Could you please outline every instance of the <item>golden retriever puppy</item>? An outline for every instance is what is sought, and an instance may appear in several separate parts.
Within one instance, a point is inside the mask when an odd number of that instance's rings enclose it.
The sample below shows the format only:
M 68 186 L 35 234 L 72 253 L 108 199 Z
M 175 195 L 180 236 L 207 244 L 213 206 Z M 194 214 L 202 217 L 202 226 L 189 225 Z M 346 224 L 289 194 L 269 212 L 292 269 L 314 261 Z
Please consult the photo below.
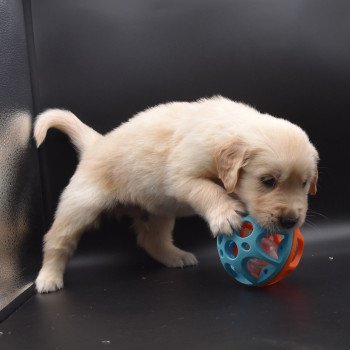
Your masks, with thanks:
M 160 105 L 141 112 L 106 135 L 101 135 L 84 124 L 70 112 L 56 109 L 46 111 L 37 117 L 34 133 L 38 147 L 44 140 L 48 129 L 53 127 L 66 133 L 80 152 L 80 161 L 76 171 L 62 194 L 52 226 L 45 236 L 43 265 L 36 281 L 36 287 L 39 292 L 50 292 L 63 288 L 63 275 L 69 258 L 72 254 L 83 231 L 95 222 L 102 210 L 128 210 L 133 215 L 137 241 L 154 259 L 169 267 L 183 267 L 197 264 L 196 256 L 173 245 L 172 233 L 176 217 L 198 214 L 207 221 L 214 237 L 219 233 L 230 234 L 242 224 L 240 212 L 246 210 L 264 227 L 289 229 L 304 224 L 307 208 L 307 195 L 316 193 L 318 153 L 303 130 L 290 122 L 261 113 L 246 105 L 219 96 L 190 103 L 177 102 Z

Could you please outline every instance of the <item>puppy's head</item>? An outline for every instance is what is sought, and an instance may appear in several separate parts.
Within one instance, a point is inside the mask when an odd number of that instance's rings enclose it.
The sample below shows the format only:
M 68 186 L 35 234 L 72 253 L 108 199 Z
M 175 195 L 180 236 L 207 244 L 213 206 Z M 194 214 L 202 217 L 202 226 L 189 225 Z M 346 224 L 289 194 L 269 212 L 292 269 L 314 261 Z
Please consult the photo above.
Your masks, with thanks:
M 318 154 L 315 148 L 310 142 L 304 131 L 293 124 L 286 121 L 274 118 L 272 126 L 267 123 L 264 128 L 259 128 L 258 132 L 252 133 L 243 138 L 232 140 L 221 146 L 218 151 L 216 157 L 218 174 L 228 193 L 236 193 L 245 205 L 248 211 L 260 225 L 269 229 L 290 229 L 300 226 L 304 223 L 308 206 L 307 198 L 309 194 L 315 195 L 317 188 L 317 170 Z

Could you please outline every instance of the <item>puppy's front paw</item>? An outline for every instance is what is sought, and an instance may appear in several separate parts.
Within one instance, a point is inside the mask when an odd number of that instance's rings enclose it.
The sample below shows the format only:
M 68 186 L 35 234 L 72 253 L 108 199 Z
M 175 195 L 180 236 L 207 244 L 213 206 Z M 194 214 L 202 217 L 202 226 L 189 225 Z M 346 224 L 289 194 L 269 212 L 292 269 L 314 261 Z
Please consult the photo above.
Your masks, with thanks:
M 194 266 L 198 264 L 198 262 L 196 258 L 193 254 L 179 249 L 179 250 L 169 253 L 165 256 L 163 257 L 162 261 L 165 266 L 173 268 L 181 268 L 189 266 Z
M 42 269 L 39 274 L 36 280 L 36 288 L 39 293 L 47 293 L 56 291 L 63 288 L 63 278 L 62 274 L 58 274 L 60 273 L 46 271 Z
M 213 235 L 215 238 L 219 234 L 231 235 L 233 230 L 237 230 L 240 228 L 242 221 L 242 217 L 237 213 L 237 209 L 231 202 L 227 205 L 223 206 L 218 206 L 210 215 L 208 219 L 209 225 Z

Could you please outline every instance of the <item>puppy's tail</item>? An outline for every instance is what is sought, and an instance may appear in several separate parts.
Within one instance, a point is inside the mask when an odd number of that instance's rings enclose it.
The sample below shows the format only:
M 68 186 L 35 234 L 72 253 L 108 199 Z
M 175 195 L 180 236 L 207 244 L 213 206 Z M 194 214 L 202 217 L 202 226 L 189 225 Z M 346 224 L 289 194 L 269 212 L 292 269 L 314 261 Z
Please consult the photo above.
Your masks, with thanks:
M 68 135 L 72 142 L 80 152 L 84 151 L 87 147 L 103 136 L 83 123 L 70 111 L 58 109 L 49 109 L 38 115 L 34 127 L 34 136 L 38 148 L 41 145 L 45 139 L 48 129 L 55 128 L 63 132 Z

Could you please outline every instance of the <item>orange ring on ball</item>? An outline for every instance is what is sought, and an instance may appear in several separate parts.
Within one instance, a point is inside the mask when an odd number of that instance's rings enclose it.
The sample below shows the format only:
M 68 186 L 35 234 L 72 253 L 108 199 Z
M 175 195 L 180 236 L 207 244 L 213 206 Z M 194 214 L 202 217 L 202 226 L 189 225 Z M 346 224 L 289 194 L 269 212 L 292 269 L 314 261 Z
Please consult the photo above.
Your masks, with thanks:
M 300 228 L 295 228 L 293 236 L 293 240 L 290 254 L 284 266 L 276 276 L 271 280 L 260 286 L 267 286 L 272 285 L 280 281 L 286 277 L 289 273 L 296 269 L 296 268 L 300 262 L 304 249 L 304 240 Z

